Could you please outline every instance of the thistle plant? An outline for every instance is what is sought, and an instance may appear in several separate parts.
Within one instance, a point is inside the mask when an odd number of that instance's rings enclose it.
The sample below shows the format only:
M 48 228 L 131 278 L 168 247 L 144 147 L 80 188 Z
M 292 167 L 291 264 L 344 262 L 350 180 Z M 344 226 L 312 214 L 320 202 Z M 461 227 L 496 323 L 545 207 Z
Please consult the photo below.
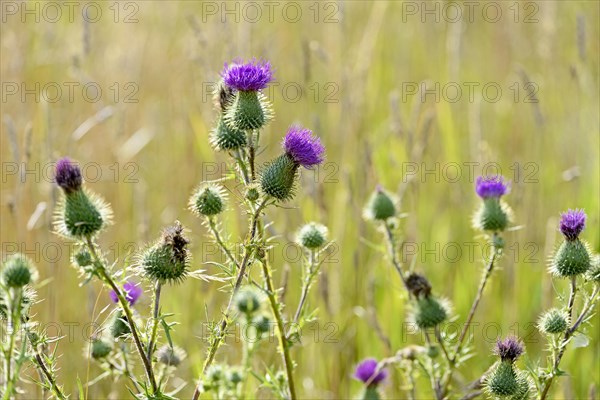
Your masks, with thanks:
M 218 397 L 244 397 L 249 374 L 258 375 L 252 367 L 252 357 L 264 336 L 274 328 L 283 367 L 278 370 L 269 368 L 259 380 L 261 385 L 270 389 L 281 398 L 297 398 L 291 349 L 299 334 L 297 327 L 309 320 L 305 311 L 309 290 L 322 262 L 319 257 L 327 246 L 327 229 L 315 223 L 300 234 L 304 239 L 300 244 L 305 251 L 306 259 L 300 301 L 292 320 L 287 317 L 279 292 L 273 281 L 269 253 L 273 251 L 272 239 L 266 234 L 264 217 L 269 208 L 291 200 L 295 197 L 301 167 L 311 169 L 324 161 L 324 148 L 311 130 L 292 124 L 282 140 L 283 154 L 268 162 L 259 171 L 256 158 L 261 139 L 261 131 L 273 118 L 273 110 L 262 92 L 274 78 L 269 62 L 253 60 L 245 62 L 239 60 L 225 66 L 215 93 L 215 103 L 218 119 L 209 139 L 215 150 L 227 153 L 236 167 L 235 180 L 241 184 L 239 195 L 231 196 L 240 199 L 238 206 L 249 215 L 248 232 L 241 242 L 242 255 L 238 256 L 229 236 L 224 233 L 222 212 L 235 206 L 226 201 L 224 182 L 202 182 L 191 196 L 189 204 L 191 211 L 202 219 L 209 232 L 210 237 L 221 250 L 226 259 L 220 266 L 225 279 L 230 282 L 229 299 L 222 312 L 222 316 L 209 337 L 207 354 L 193 399 L 197 399 L 202 392 L 211 392 Z M 255 340 L 243 340 L 242 360 L 238 366 L 216 364 L 215 360 L 232 324 L 236 320 L 243 324 Z M 256 281 L 250 271 L 253 266 L 259 267 L 262 283 Z

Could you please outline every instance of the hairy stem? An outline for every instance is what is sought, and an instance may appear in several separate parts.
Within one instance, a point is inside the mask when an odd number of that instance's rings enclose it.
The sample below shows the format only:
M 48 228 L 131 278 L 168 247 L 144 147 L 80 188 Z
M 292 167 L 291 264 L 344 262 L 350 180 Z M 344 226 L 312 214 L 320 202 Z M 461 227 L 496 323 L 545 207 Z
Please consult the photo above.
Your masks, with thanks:
M 400 263 L 397 256 L 395 240 L 392 232 L 388 224 L 384 222 L 385 231 L 386 233 L 386 237 L 388 244 L 388 249 L 392 264 L 397 271 L 406 289 L 408 290 L 406 279 Z
M 280 348 L 286 372 L 291 400 L 296 400 L 296 396 L 295 385 L 293 375 L 293 364 L 290 356 L 289 347 L 289 343 L 285 331 L 284 323 L 281 315 L 280 308 L 272 281 L 271 272 L 265 258 L 261 258 L 260 260 L 262 267 L 263 275 L 265 282 L 267 294 L 269 299 L 272 311 L 277 324 L 277 334 Z
M 490 277 L 495 265 L 495 262 L 499 253 L 498 249 L 494 247 L 492 255 L 486 267 L 475 298 L 468 315 L 467 319 L 464 324 L 455 347 L 451 358 L 449 358 L 449 367 L 443 380 L 442 392 L 442 396 L 446 395 L 453 374 L 466 336 L 475 314 L 483 295 L 484 290 Z M 497 235 L 495 232 L 494 237 Z
M 301 315 L 309 293 L 314 278 L 318 271 L 318 261 L 314 250 L 310 250 L 309 257 L 308 268 L 305 275 L 301 293 L 301 297 L 299 302 L 298 307 L 295 313 L 293 321 L 293 326 L 297 325 Z
M 148 381 L 154 393 L 158 389 L 151 364 L 144 351 L 142 343 L 139 336 L 138 329 L 133 320 L 133 314 L 130 308 L 127 300 L 120 289 L 106 270 L 103 263 L 97 254 L 94 246 L 90 237 L 86 237 L 86 244 L 91 255 L 95 263 L 99 266 L 98 271 L 100 277 L 116 294 L 122 309 L 125 314 L 135 345 L 147 376 Z
M 233 255 L 231 251 L 227 246 L 222 239 L 219 231 L 216 225 L 214 218 L 208 216 L 208 222 L 209 228 L 217 244 L 225 254 L 233 265 L 235 266 L 236 270 L 238 270 L 240 266 L 239 264 Z
M 13 355 L 16 337 L 18 330 L 18 325 L 20 320 L 20 316 L 22 296 L 22 288 L 17 289 L 10 289 L 7 296 L 9 301 L 8 308 L 8 321 L 9 336 L 8 345 L 4 352 L 4 367 L 5 371 L 4 392 L 4 399 L 10 399 L 14 394 L 15 388 L 15 384 L 12 370 L 13 364 Z
M 158 331 L 159 319 L 160 300 L 162 284 L 158 281 L 155 284 L 154 293 L 153 320 L 151 334 L 150 339 L 147 347 L 146 354 L 147 359 L 152 363 L 152 357 L 154 350 L 155 345 Z
M 216 335 L 211 342 L 207 357 L 203 366 L 203 373 L 205 373 L 212 363 L 221 344 L 228 324 L 229 316 L 233 304 L 233 300 L 244 279 L 245 273 L 250 260 L 250 257 L 254 249 L 253 245 L 255 240 L 257 229 L 258 220 L 261 212 L 267 205 L 267 200 L 264 200 L 256 209 L 252 215 L 250 224 L 251 226 L 248 238 L 246 242 L 243 258 L 229 299 L 228 304 L 221 320 L 218 326 L 218 330 Z M 197 387 L 193 398 L 196 399 L 200 396 L 199 387 Z

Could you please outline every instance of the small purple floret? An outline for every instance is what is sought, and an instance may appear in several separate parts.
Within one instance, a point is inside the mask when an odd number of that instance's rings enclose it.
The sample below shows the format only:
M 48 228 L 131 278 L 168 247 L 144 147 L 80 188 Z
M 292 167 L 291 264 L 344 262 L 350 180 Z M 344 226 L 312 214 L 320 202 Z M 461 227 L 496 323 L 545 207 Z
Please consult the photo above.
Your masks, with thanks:
M 509 361 L 513 362 L 523 353 L 524 349 L 522 344 L 519 339 L 513 336 L 510 336 L 503 340 L 498 340 L 496 345 L 495 352 L 500 357 L 502 361 Z
M 481 176 L 477 178 L 476 185 L 476 193 L 482 198 L 486 198 L 493 197 L 498 198 L 502 196 L 508 192 L 508 184 L 502 176 L 483 177 Z
M 310 168 L 323 162 L 324 158 L 324 147 L 321 143 L 319 138 L 313 135 L 312 131 L 298 126 L 291 126 L 288 130 L 283 142 L 283 149 L 296 163 L 306 168 Z
M 135 304 L 141 296 L 143 292 L 143 290 L 140 285 L 132 282 L 126 282 L 123 286 L 125 297 L 131 306 L 135 305 Z M 118 297 L 115 291 L 111 291 L 109 295 L 113 302 L 118 303 Z
M 586 216 L 585 212 L 582 210 L 572 210 L 570 209 L 566 212 L 561 214 L 560 224 L 559 228 L 562 234 L 569 240 L 573 240 L 577 239 L 579 235 L 583 230 L 585 228 Z
M 377 367 L 378 363 L 374 358 L 370 358 L 362 361 L 357 365 L 355 372 L 354 377 L 359 380 L 366 384 L 376 385 L 382 382 L 387 376 L 387 370 L 382 369 L 377 373 Z
M 231 64 L 225 64 L 225 67 L 221 74 L 224 81 L 228 86 L 240 91 L 256 91 L 264 89 L 273 79 L 273 74 L 270 63 L 265 61 L 258 61 L 253 59 L 253 60 L 246 63 L 236 61 Z
M 55 180 L 59 187 L 60 187 L 68 194 L 80 190 L 82 183 L 82 176 L 80 168 L 67 157 L 66 157 L 59 160 L 56 165 Z

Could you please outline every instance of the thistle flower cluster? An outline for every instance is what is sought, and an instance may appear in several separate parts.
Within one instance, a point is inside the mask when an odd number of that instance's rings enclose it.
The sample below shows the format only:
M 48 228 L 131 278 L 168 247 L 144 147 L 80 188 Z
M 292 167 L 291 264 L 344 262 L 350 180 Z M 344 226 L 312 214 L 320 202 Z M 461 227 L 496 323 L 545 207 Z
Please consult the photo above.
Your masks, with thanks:
M 518 339 L 514 337 L 509 337 L 503 340 L 498 340 L 494 352 L 500 358 L 500 362 L 496 363 L 484 380 L 485 384 L 485 388 L 491 396 L 499 398 L 507 398 L 514 400 L 528 399 L 533 391 L 533 385 L 526 372 L 518 369 L 514 364 L 523 353 L 524 349 L 522 342 Z

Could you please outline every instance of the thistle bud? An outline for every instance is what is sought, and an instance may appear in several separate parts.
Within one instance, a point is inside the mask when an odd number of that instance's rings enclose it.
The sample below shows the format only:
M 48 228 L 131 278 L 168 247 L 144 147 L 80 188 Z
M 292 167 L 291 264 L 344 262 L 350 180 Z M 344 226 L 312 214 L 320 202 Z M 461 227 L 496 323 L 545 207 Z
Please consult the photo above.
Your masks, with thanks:
M 212 145 L 216 150 L 221 151 L 235 150 L 247 146 L 247 136 L 245 132 L 228 126 L 222 118 L 220 118 L 216 127 L 211 132 L 210 137 L 210 141 Z
M 381 186 L 377 186 L 376 191 L 371 196 L 364 210 L 364 214 L 367 219 L 384 221 L 396 215 L 396 208 L 395 201 L 390 194 L 385 191 Z
M 163 283 L 180 283 L 188 274 L 190 255 L 187 246 L 189 242 L 183 235 L 183 227 L 177 220 L 174 225 L 165 229 L 162 234 L 162 238 L 153 246 L 148 249 L 141 255 L 139 264 L 143 274 L 151 280 Z
M 255 327 L 258 334 L 261 335 L 270 331 L 272 325 L 272 321 L 271 320 L 268 316 L 264 315 L 257 315 L 259 316 L 255 316 L 252 320 L 252 325 Z
M 444 301 L 440 301 L 432 296 L 427 296 L 429 297 L 417 298 L 413 312 L 412 318 L 417 327 L 423 330 L 435 327 L 447 319 L 448 313 L 448 307 Z
M 66 157 L 58 161 L 55 175 L 55 179 L 57 183 L 65 193 L 65 198 L 60 203 L 57 211 L 55 224 L 58 232 L 63 235 L 79 239 L 90 237 L 96 234 L 106 225 L 110 222 L 111 212 L 108 206 L 98 197 L 83 190 L 81 174 L 79 167 L 74 164 Z
M 224 209 L 226 196 L 223 190 L 220 186 L 212 184 L 202 184 L 195 192 L 190 199 L 189 204 L 191 210 L 196 214 L 209 217 L 221 213 Z
M 157 360 L 164 365 L 176 367 L 180 365 L 180 364 L 186 356 L 185 352 L 181 348 L 177 347 L 172 347 L 168 345 L 162 345 L 158 350 L 156 354 Z
M 269 163 L 261 175 L 261 188 L 266 194 L 279 200 L 284 201 L 291 199 L 294 195 L 294 191 L 295 181 L 299 165 L 293 162 L 290 157 L 284 154 Z
M 253 186 L 252 186 L 250 187 L 249 187 L 246 193 L 246 199 L 250 201 L 251 202 L 256 202 L 260 197 L 260 193 L 257 187 Z
M 236 308 L 240 313 L 250 316 L 256 312 L 261 308 L 262 300 L 262 296 L 254 287 L 250 286 L 245 286 L 239 290 L 234 299 L 234 303 Z
M 301 227 L 297 234 L 296 242 L 307 249 L 317 249 L 323 246 L 327 242 L 328 230 L 324 225 L 312 222 Z
M 238 368 L 230 368 L 228 372 L 227 373 L 227 379 L 231 386 L 234 387 L 241 383 L 243 379 L 243 372 Z
M 515 395 L 519 390 L 520 386 L 517 378 L 517 374 L 513 365 L 509 362 L 498 362 L 486 379 L 486 388 L 493 396 L 502 397 Z
M 540 319 L 538 323 L 538 327 L 541 332 L 549 334 L 556 334 L 564 332 L 568 327 L 568 318 L 567 314 L 560 310 L 556 309 L 551 309 L 544 314 Z
M 474 225 L 480 229 L 485 231 L 500 232 L 506 229 L 510 221 L 510 208 L 499 198 L 508 192 L 508 185 L 500 175 L 493 177 L 478 177 L 476 184 L 476 191 L 483 201 L 474 218 Z
M 224 371 L 222 365 L 211 365 L 206 372 L 205 377 L 203 384 L 205 390 L 209 390 L 218 388 L 221 384 L 221 383 L 224 378 Z
M 553 274 L 560 277 L 573 277 L 585 273 L 591 266 L 591 255 L 587 244 L 579 239 L 579 235 L 585 226 L 585 213 L 580 210 L 570 210 L 561 215 L 560 230 L 564 235 L 565 239 L 554 254 L 550 264 L 550 269 Z
M 82 248 L 73 255 L 73 263 L 78 266 L 82 268 L 88 267 L 92 265 L 93 261 L 92 257 L 88 250 Z
M 227 102 L 225 116 L 225 121 L 231 128 L 243 131 L 250 130 L 259 129 L 272 119 L 272 113 L 270 105 L 266 98 L 260 91 L 267 87 L 268 83 L 273 80 L 273 76 L 270 64 L 266 62 L 253 60 L 247 63 L 241 63 L 237 62 L 226 66 L 221 74 L 224 82 L 227 86 L 235 90 L 234 98 Z
M 10 256 L 4 263 L 0 276 L 2 283 L 9 288 L 21 288 L 31 283 L 37 276 L 37 272 L 31 260 L 22 254 L 17 253 Z
M 518 388 L 516 393 L 511 396 L 511 400 L 530 400 L 531 396 L 535 391 L 534 384 L 529 376 L 525 372 L 521 371 L 517 371 L 517 380 Z
M 112 345 L 108 342 L 100 338 L 97 338 L 92 341 L 91 355 L 93 359 L 98 360 L 102 359 L 108 356 L 112 350 Z
M 131 332 L 129 324 L 127 322 L 127 317 L 120 311 L 114 313 L 109 323 L 109 333 L 114 339 L 118 339 L 126 336 L 130 334 Z
M 313 135 L 312 131 L 303 128 L 299 126 L 290 126 L 282 144 L 283 149 L 285 153 L 271 162 L 265 169 L 261 176 L 261 186 L 263 191 L 268 195 L 283 201 L 291 199 L 294 194 L 294 186 L 298 171 L 300 166 L 309 169 L 323 162 L 325 149 L 321 144 L 319 138 Z
M 440 350 L 438 346 L 436 345 L 429 345 L 427 348 L 427 355 L 431 358 L 433 359 L 438 357 L 440 353 Z

